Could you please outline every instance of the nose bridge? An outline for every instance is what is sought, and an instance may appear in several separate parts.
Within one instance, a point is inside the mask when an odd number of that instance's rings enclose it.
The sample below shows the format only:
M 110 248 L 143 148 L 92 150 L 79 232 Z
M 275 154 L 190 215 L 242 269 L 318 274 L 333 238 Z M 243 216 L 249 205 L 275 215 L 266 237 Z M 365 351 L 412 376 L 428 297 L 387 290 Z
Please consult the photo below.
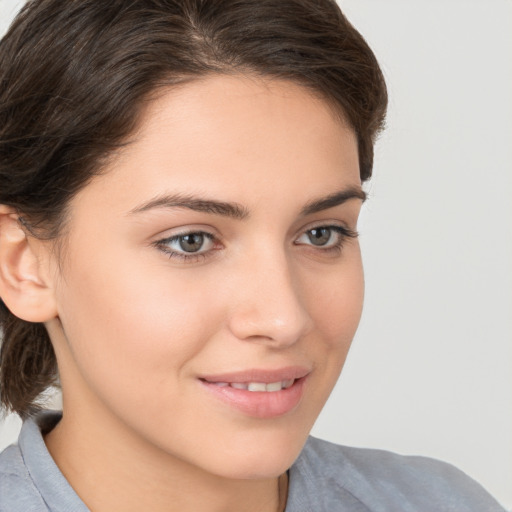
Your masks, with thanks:
M 236 293 L 233 298 L 234 302 L 230 322 L 231 331 L 240 339 L 259 341 L 273 344 L 275 346 L 286 346 L 294 343 L 309 329 L 311 321 L 307 310 L 302 301 L 299 284 L 284 250 L 280 251 L 274 250 L 261 253 L 246 260 L 241 270 Z

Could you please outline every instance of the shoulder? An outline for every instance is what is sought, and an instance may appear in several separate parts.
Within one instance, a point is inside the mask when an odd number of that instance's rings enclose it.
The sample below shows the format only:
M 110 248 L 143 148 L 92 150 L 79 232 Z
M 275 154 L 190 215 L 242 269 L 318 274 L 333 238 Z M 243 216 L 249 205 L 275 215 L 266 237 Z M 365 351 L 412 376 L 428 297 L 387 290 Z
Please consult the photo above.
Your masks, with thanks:
M 398 510 L 405 512 L 449 511 L 464 512 L 505 512 L 502 507 L 477 483 L 461 471 L 446 463 L 425 457 L 405 456 L 381 450 L 345 447 L 310 437 L 301 454 L 291 470 L 290 488 L 292 492 L 293 479 L 299 480 L 303 489 L 306 487 L 330 504 L 331 510 L 369 511 Z M 340 497 L 351 503 L 351 508 L 341 508 Z
M 0 512 L 12 512 L 16 511 L 31 512 L 67 511 L 80 512 L 87 510 L 56 465 L 48 451 L 44 442 L 43 433 L 49 431 L 59 421 L 61 414 L 54 411 L 42 411 L 41 413 L 24 421 L 20 433 L 17 444 L 10 446 L 0 454 Z
M 25 512 L 40 512 L 48 510 L 45 504 L 33 483 L 29 473 L 25 465 L 21 452 L 18 445 L 11 445 L 0 453 L 0 512 L 11 512 L 15 510 L 22 510 Z

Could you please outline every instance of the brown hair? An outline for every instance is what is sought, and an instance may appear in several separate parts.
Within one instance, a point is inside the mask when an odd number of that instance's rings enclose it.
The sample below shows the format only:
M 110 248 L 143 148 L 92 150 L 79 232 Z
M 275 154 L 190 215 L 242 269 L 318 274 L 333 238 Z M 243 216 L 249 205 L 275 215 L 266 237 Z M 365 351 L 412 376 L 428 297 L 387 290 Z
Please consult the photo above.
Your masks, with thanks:
M 31 0 L 21 11 L 0 44 L 0 203 L 15 208 L 30 235 L 54 239 L 62 234 L 67 202 L 101 169 L 103 160 L 125 141 L 134 129 L 144 102 L 155 89 L 214 73 L 249 73 L 294 81 L 322 96 L 338 110 L 354 129 L 358 140 L 361 180 L 366 181 L 372 174 L 374 139 L 383 125 L 387 102 L 386 86 L 376 58 L 362 37 L 345 18 L 334 0 L 114 0 L 93 2 L 85 0 Z M 2 303 L 0 307 L 0 325 L 4 334 L 0 355 L 0 400 L 5 407 L 25 417 L 36 411 L 38 396 L 57 379 L 57 365 L 45 325 L 29 323 L 15 317 Z

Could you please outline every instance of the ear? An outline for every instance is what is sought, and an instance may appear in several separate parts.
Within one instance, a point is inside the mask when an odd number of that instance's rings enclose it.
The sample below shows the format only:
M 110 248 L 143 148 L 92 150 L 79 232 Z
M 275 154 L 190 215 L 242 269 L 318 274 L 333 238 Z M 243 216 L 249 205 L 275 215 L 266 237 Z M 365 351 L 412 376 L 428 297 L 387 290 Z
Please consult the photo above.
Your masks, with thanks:
M 57 310 L 52 285 L 49 278 L 48 251 L 41 241 L 26 234 L 15 211 L 4 205 L 0 205 L 0 296 L 7 307 L 14 315 L 29 322 L 46 322 L 57 316 Z

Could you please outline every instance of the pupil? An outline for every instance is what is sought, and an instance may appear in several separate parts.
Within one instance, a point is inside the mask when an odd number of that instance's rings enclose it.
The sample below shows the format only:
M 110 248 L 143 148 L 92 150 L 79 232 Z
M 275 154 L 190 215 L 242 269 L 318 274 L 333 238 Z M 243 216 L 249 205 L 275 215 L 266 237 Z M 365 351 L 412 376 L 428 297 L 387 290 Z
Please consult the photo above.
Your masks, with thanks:
M 194 252 L 198 251 L 202 247 L 204 240 L 204 236 L 199 233 L 193 233 L 182 236 L 179 241 L 181 249 L 182 249 L 186 252 Z
M 312 244 L 319 246 L 325 245 L 329 241 L 331 234 L 330 228 L 317 228 L 309 231 L 308 236 Z

